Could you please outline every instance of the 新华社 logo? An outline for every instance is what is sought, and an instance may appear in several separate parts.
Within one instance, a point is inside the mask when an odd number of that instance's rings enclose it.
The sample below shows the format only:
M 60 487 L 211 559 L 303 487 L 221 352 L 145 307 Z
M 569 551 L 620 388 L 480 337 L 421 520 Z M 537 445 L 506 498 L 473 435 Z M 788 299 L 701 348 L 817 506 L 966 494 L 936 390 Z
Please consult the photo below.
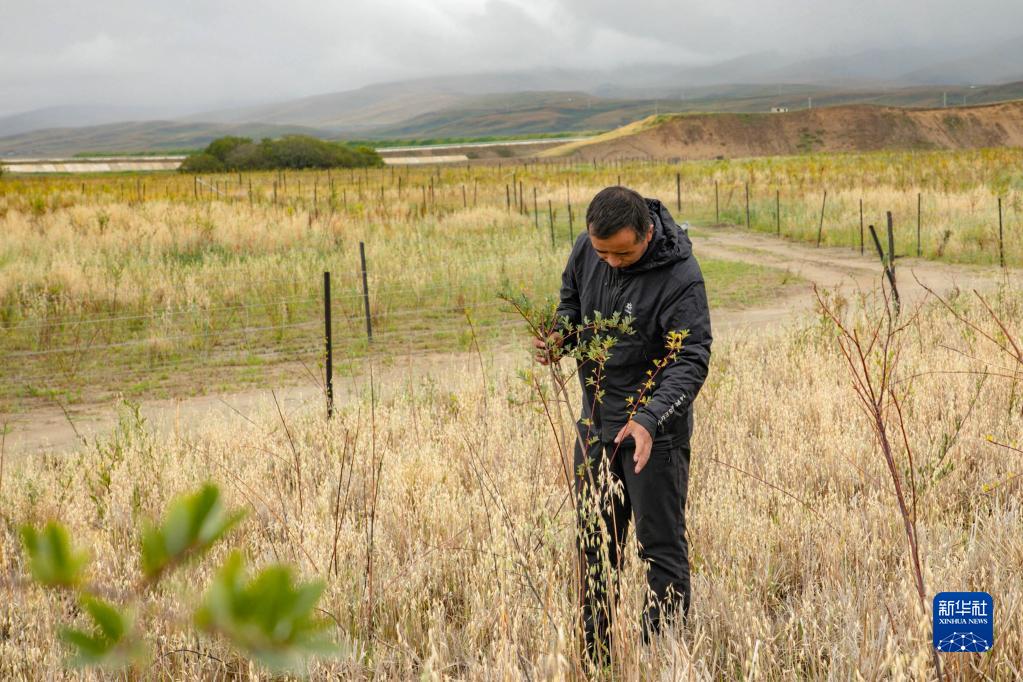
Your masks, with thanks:
M 933 646 L 940 652 L 978 653 L 987 651 L 993 646 L 994 632 L 994 606 L 992 596 L 986 592 L 940 592 L 933 599 Z

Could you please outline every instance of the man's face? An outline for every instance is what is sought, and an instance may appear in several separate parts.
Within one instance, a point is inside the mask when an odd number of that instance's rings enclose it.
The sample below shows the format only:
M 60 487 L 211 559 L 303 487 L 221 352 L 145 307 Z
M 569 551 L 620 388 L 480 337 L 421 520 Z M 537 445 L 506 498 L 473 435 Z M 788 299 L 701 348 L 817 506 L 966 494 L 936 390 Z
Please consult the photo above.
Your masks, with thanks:
M 650 225 L 644 238 L 639 238 L 636 231 L 631 227 L 624 227 L 605 239 L 599 239 L 590 232 L 589 237 L 592 245 L 598 256 L 612 267 L 617 268 L 624 268 L 638 261 L 645 251 L 651 240 L 653 235 L 652 225 Z

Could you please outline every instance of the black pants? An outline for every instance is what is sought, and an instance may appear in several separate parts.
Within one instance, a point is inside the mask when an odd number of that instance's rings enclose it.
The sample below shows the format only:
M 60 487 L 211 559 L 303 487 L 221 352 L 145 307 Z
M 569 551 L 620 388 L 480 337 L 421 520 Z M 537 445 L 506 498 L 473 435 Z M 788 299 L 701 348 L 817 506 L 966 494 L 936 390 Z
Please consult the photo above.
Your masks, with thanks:
M 682 624 L 688 616 L 691 594 L 685 515 L 690 453 L 690 446 L 671 443 L 671 438 L 656 438 L 647 465 L 638 475 L 634 473 L 634 441 L 630 436 L 621 446 L 599 441 L 589 445 L 587 455 L 583 456 L 581 444 L 586 438 L 576 440 L 575 463 L 579 547 L 587 574 L 581 577 L 582 611 L 587 651 L 593 659 L 605 662 L 609 659 L 611 618 L 616 604 L 618 579 L 630 518 L 634 514 L 640 559 L 646 563 L 648 591 L 643 621 L 643 639 L 648 642 L 651 631 L 658 632 L 669 619 Z

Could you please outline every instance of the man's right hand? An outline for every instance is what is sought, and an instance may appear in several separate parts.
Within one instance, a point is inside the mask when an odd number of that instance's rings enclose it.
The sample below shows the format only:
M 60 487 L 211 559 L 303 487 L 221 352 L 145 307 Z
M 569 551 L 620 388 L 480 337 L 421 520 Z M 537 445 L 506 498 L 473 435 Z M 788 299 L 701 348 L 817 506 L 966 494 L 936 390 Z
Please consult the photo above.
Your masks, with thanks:
M 549 334 L 547 341 L 540 338 L 534 338 L 533 343 L 535 350 L 535 360 L 542 365 L 549 365 L 551 360 L 551 348 L 561 348 L 563 341 L 563 335 L 556 331 Z

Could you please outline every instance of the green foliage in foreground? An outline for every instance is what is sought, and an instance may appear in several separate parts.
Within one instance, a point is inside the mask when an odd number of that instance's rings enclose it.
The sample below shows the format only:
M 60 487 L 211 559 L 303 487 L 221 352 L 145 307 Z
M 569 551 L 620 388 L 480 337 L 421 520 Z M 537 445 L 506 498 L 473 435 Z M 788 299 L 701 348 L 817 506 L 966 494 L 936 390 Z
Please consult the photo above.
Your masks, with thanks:
M 284 169 L 378 167 L 383 166 L 383 160 L 373 148 L 366 146 L 351 146 L 343 143 L 327 141 L 304 135 L 288 135 L 276 140 L 266 138 L 257 144 L 250 138 L 227 136 L 213 140 L 202 152 L 191 155 L 183 162 L 179 170 L 186 173 L 210 173 L 215 172 Z
M 313 615 L 324 587 L 323 582 L 295 583 L 289 566 L 270 566 L 247 579 L 242 555 L 235 551 L 224 563 L 191 620 L 202 630 L 225 637 L 233 646 L 271 670 L 301 672 L 310 656 L 336 654 L 338 647 L 324 632 L 329 623 Z M 92 624 L 90 631 L 63 627 L 59 636 L 71 650 L 70 665 L 117 669 L 137 666 L 149 658 L 135 606 L 121 606 L 99 597 L 96 593 L 117 594 L 115 589 L 90 585 L 85 580 L 86 555 L 72 547 L 67 530 L 60 524 L 51 521 L 41 531 L 26 525 L 21 531 L 31 576 L 44 587 L 71 590 Z M 207 552 L 211 546 L 242 518 L 243 512 L 225 510 L 217 487 L 209 483 L 195 493 L 173 501 L 162 523 L 147 526 L 140 541 L 143 577 L 134 591 L 117 595 L 118 599 L 137 605 L 143 593 L 176 567 Z M 155 614 L 156 618 L 170 618 L 164 614 Z
M 75 588 L 83 582 L 83 570 L 87 562 L 85 553 L 72 551 L 67 530 L 59 524 L 50 521 L 41 531 L 29 526 L 22 528 L 22 540 L 30 559 L 29 566 L 32 577 L 44 586 L 52 588 Z
M 118 609 L 115 605 L 86 593 L 80 596 L 80 605 L 94 622 L 92 633 L 71 628 L 63 628 L 60 633 L 60 637 L 74 652 L 70 661 L 74 667 L 96 666 L 108 668 L 119 668 L 146 658 L 146 650 L 142 643 L 133 633 L 134 618 L 132 613 Z
M 142 558 L 141 565 L 147 580 L 157 580 L 163 572 L 189 557 L 204 554 L 214 542 L 221 537 L 244 516 L 243 512 L 228 513 L 223 507 L 216 486 L 207 485 L 194 495 L 182 498 L 173 503 L 166 515 L 166 521 L 162 525 L 149 524 L 143 531 L 141 546 Z
M 293 584 L 291 569 L 286 566 L 272 566 L 246 581 L 243 556 L 238 552 L 234 552 L 217 575 L 195 617 L 196 624 L 205 631 L 221 633 L 236 646 L 274 670 L 296 670 L 301 668 L 306 657 L 314 655 L 330 655 L 336 651 L 336 646 L 323 632 L 331 624 L 325 619 L 312 617 L 312 612 L 324 589 L 322 581 L 300 585 Z

